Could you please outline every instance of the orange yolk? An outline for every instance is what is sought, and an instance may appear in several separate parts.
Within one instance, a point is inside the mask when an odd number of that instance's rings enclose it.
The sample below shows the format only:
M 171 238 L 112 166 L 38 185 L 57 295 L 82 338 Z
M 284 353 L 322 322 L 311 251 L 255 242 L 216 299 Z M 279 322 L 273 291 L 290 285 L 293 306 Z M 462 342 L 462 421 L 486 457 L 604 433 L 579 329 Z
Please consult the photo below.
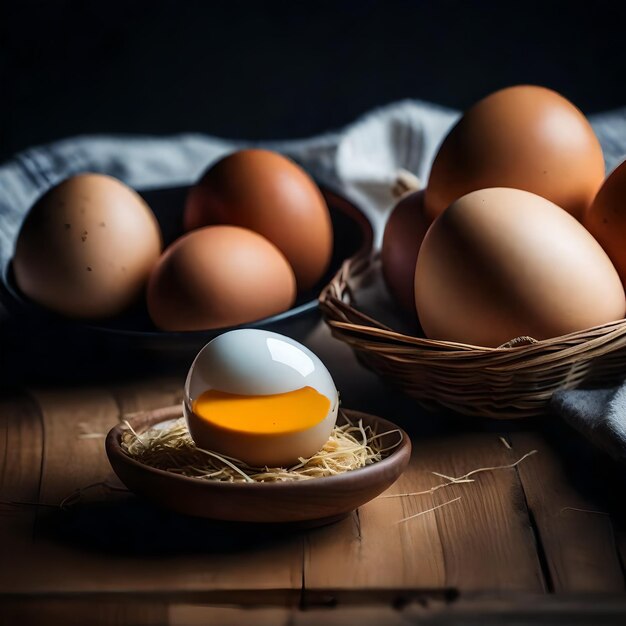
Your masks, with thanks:
M 330 407 L 330 400 L 316 390 L 308 386 L 297 390 L 280 394 L 247 396 L 228 393 L 216 390 L 210 390 L 203 393 L 193 402 L 192 409 L 195 415 L 217 426 L 227 430 L 261 434 L 286 433 L 302 431 L 311 428 L 323 420 L 328 414 Z

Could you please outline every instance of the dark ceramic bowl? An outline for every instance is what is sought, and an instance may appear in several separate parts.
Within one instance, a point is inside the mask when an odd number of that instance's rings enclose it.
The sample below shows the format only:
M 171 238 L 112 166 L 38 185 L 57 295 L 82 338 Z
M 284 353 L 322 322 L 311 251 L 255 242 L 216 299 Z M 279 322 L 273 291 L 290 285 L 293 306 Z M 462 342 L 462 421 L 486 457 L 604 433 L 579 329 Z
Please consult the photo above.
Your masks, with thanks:
M 408 464 L 411 452 L 411 445 L 408 435 L 394 424 L 382 418 L 346 409 L 343 413 L 351 422 L 360 420 L 381 432 L 399 429 L 403 437 L 400 444 L 394 448 L 380 461 L 360 469 L 333 476 L 294 482 L 268 483 L 227 483 L 187 477 L 153 468 L 129 457 L 121 448 L 121 436 L 127 427 L 123 424 L 116 425 L 109 433 L 106 440 L 106 449 L 109 460 L 116 474 L 131 491 L 167 508 L 183 514 L 221 520 L 261 523 L 306 523 L 310 525 L 320 525 L 338 520 L 383 492 L 397 480 Z M 139 433 L 156 424 L 183 415 L 180 406 L 148 412 L 130 421 L 131 425 Z M 383 447 L 391 446 L 399 440 L 395 432 L 381 439 Z
M 0 299 L 12 316 L 49 341 L 57 341 L 67 347 L 68 339 L 74 344 L 105 346 L 108 351 L 127 352 L 170 359 L 189 360 L 212 338 L 235 327 L 189 332 L 167 332 L 157 329 L 150 320 L 144 301 L 135 308 L 113 319 L 86 322 L 64 318 L 33 303 L 22 294 L 16 286 L 10 262 L 0 275 Z M 323 287 L 339 269 L 344 260 L 357 255 L 366 254 L 372 249 L 373 235 L 371 224 L 362 212 L 344 198 L 326 188 L 320 187 L 329 207 L 334 230 L 334 245 L 331 263 L 325 275 L 312 290 L 299 294 L 294 306 L 288 311 L 243 325 L 248 328 L 262 328 L 300 339 L 304 338 L 320 318 L 317 299 Z M 188 187 L 147 191 L 140 193 L 151 207 L 158 219 L 166 246 L 182 234 L 182 214 Z

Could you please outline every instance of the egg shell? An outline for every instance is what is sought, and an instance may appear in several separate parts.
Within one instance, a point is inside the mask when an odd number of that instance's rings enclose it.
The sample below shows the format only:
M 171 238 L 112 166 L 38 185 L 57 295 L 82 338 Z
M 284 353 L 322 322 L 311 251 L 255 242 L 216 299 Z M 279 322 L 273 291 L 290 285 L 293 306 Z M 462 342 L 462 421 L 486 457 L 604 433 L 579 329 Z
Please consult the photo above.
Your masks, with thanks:
M 279 334 L 258 329 L 239 329 L 222 334 L 211 341 L 199 352 L 191 366 L 186 380 L 184 409 L 190 433 L 198 446 L 242 460 L 253 466 L 288 466 L 296 462 L 299 457 L 310 457 L 322 448 L 328 439 L 336 422 L 339 399 L 332 377 L 323 363 L 312 351 L 294 340 Z M 293 391 L 310 386 L 329 399 L 330 409 L 326 417 L 310 429 L 291 432 L 267 434 L 232 432 L 216 427 L 206 420 L 194 414 L 191 408 L 194 402 L 203 392 L 213 389 L 241 395 L 269 395 Z
M 613 171 L 603 184 L 594 200 L 583 221 L 584 225 L 599 242 L 614 264 L 624 285 L 626 285 L 626 162 L 623 162 Z
M 318 187 L 303 169 L 284 156 L 267 150 L 249 149 L 232 153 L 211 166 L 189 193 L 184 213 L 184 228 L 190 230 L 207 225 L 228 224 L 241 226 L 258 232 L 274 243 L 283 253 L 293 267 L 299 291 L 310 289 L 322 278 L 330 263 L 333 245 L 333 229 L 328 208 Z
M 412 193 L 402 198 L 393 209 L 386 223 L 382 242 L 381 257 L 383 276 L 388 289 L 399 305 L 407 312 L 415 313 L 414 279 L 416 263 L 419 249 L 430 224 L 424 210 L 424 190 Z
M 71 177 L 48 191 L 35 204 L 26 217 L 17 240 L 13 263 L 16 282 L 23 293 L 36 302 L 63 315 L 75 318 L 98 318 L 116 315 L 128 307 L 142 295 L 147 279 L 161 252 L 162 242 L 159 225 L 150 208 L 136 192 L 115 178 L 99 174 L 86 173 Z
M 236 329 L 222 334 L 211 341 L 199 352 L 191 365 L 186 383 L 186 393 L 192 402 L 208 389 L 216 389 L 227 393 L 243 395 L 267 395 L 287 392 L 310 386 L 333 401 L 337 393 L 332 377 L 323 363 L 313 352 L 299 342 L 280 334 L 259 329 Z
M 426 236 L 418 256 L 415 278 L 416 307 L 422 327 L 429 338 L 483 346 L 498 346 L 516 337 L 527 335 L 540 340 L 591 327 L 622 318 L 626 308 L 624 292 L 615 268 L 596 240 L 570 215 L 552 203 L 532 193 L 514 189 L 492 188 L 469 193 L 455 202 L 433 223 Z
M 579 109 L 559 94 L 546 88 L 534 86 L 515 86 L 495 92 L 477 103 L 468 110 L 445 138 L 433 162 L 425 198 L 426 210 L 432 221 L 453 201 L 472 191 L 492 187 L 511 187 L 533 192 L 553 202 L 581 220 L 584 212 L 591 203 L 603 180 L 605 172 L 602 150 L 591 126 Z
M 148 311 L 156 326 L 164 330 L 177 331 L 211 329 L 246 323 L 274 315 L 290 308 L 295 301 L 296 287 L 293 271 L 282 253 L 269 241 L 257 233 L 237 226 L 211 226 L 191 232 L 176 240 L 164 253 L 151 274 L 147 292 Z

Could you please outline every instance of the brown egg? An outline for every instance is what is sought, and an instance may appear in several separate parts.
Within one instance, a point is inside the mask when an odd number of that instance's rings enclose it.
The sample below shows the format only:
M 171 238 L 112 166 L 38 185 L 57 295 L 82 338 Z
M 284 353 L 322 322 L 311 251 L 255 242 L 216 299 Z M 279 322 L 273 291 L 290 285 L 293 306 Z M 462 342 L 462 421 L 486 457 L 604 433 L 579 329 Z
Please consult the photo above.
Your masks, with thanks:
M 610 175 L 605 181 L 584 218 L 583 224 L 598 241 L 613 262 L 624 285 L 626 285 L 626 162 L 622 162 Z
M 516 337 L 527 335 L 539 340 L 565 334 L 622 318 L 626 308 L 624 291 L 616 271 L 607 255 L 586 229 L 569 214 L 550 202 L 534 194 L 516 189 L 494 188 L 472 192 L 454 202 L 431 226 L 419 252 L 415 277 L 416 306 L 422 327 L 429 338 L 486 346 L 498 346 Z
M 229 224 L 241 226 L 258 232 L 274 243 L 284 254 L 293 267 L 299 290 L 310 289 L 321 279 L 330 262 L 333 244 L 332 226 L 328 209 L 319 189 L 311 178 L 297 165 L 282 155 L 267 150 L 251 149 L 233 153 L 214 164 L 191 190 L 188 196 L 184 214 L 184 228 L 189 230 L 208 225 Z
M 71 177 L 50 190 L 32 207 L 20 231 L 13 260 L 15 279 L 22 292 L 37 303 L 64 315 L 76 318 L 98 318 L 116 315 L 130 305 L 142 294 L 150 272 L 159 257 L 162 245 L 160 229 L 152 211 L 137 193 L 117 179 L 99 174 L 88 173 Z
M 582 113 L 572 103 L 553 91 L 538 86 L 515 86 L 495 92 L 477 103 L 466 112 L 444 140 L 433 163 L 425 198 L 426 210 L 432 220 L 452 202 L 470 191 L 492 187 L 512 187 L 533 192 L 553 202 L 581 220 L 584 212 L 591 203 L 604 178 L 604 162 L 601 147 L 592 128 Z
M 264 237 L 250 230 L 233 226 L 212 226 L 193 231 L 176 240 L 163 254 L 149 280 L 147 298 L 149 313 L 156 326 L 164 330 L 177 331 L 211 329 L 251 322 L 289 309 L 295 300 L 296 286 L 293 271 L 282 253 Z
M 424 212 L 424 191 L 420 190 L 404 197 L 396 204 L 389 217 L 386 224 L 382 243 L 381 256 L 383 276 L 389 291 L 403 309 L 415 313 L 414 279 L 416 263 L 419 249 L 430 223 Z

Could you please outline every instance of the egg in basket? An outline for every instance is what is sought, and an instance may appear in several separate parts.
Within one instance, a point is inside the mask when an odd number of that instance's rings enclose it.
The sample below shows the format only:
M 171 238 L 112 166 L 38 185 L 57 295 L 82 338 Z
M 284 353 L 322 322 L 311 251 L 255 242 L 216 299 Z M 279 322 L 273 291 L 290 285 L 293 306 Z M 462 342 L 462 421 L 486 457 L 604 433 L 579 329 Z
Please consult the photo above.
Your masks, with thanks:
M 521 86 L 498 91 L 471 107 L 443 141 L 433 164 L 427 188 L 403 197 L 389 217 L 380 256 L 347 262 L 321 295 L 321 306 L 335 336 L 351 345 L 365 364 L 430 408 L 447 407 L 466 414 L 496 417 L 517 417 L 542 414 L 554 390 L 603 383 L 622 377 L 626 361 L 625 284 L 626 276 L 626 164 L 619 167 L 604 182 L 604 162 L 600 144 L 583 114 L 560 95 L 541 87 Z M 372 312 L 359 297 L 358 281 L 382 274 L 390 294 L 387 312 Z M 405 311 L 405 329 L 392 321 L 400 309 Z

